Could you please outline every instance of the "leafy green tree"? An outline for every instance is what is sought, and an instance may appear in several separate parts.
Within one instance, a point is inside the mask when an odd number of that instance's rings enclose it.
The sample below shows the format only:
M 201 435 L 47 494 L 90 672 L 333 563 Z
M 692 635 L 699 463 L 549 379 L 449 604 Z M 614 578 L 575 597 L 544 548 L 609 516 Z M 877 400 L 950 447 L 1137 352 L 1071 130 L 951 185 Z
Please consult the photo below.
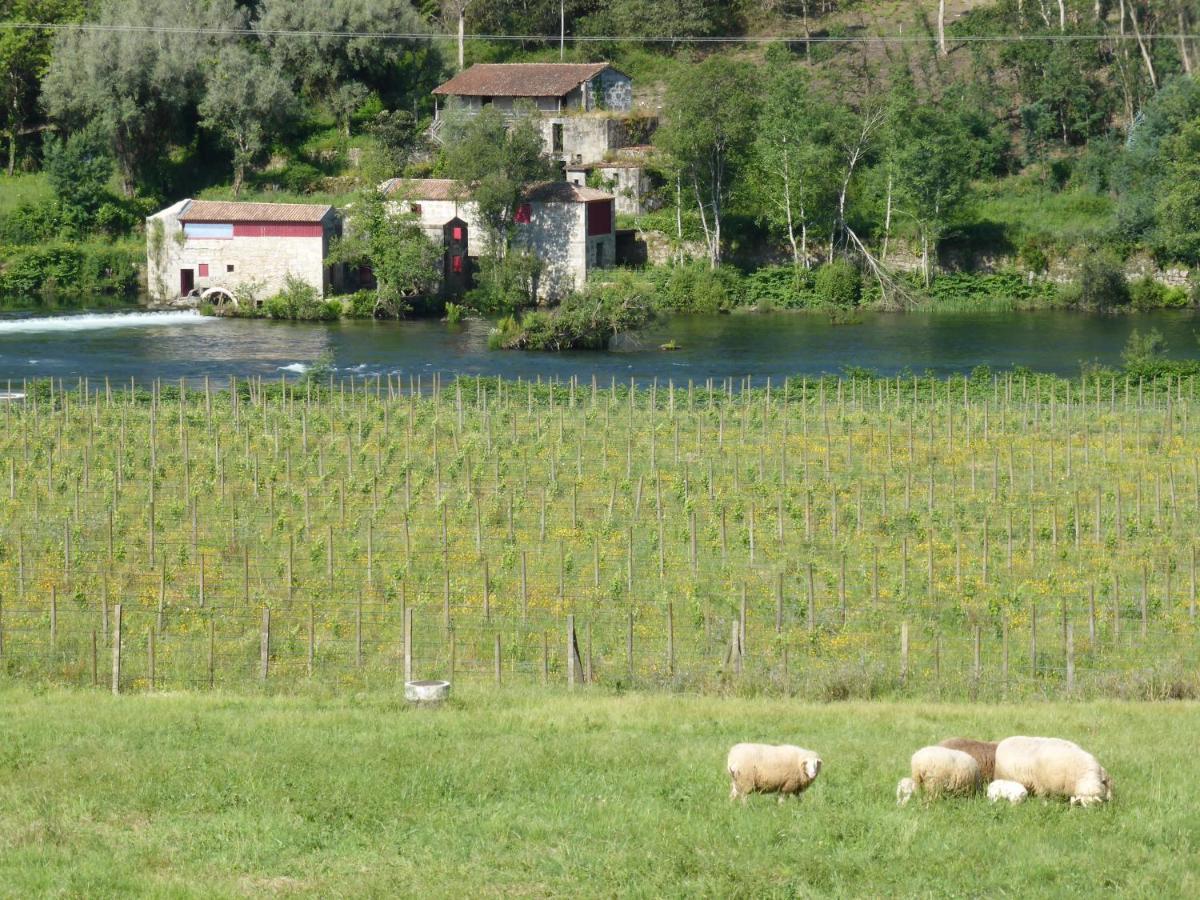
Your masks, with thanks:
M 445 137 L 444 168 L 447 174 L 462 185 L 463 194 L 476 203 L 494 260 L 501 260 L 513 242 L 515 209 L 530 186 L 555 177 L 555 169 L 543 151 L 544 144 L 536 115 L 519 115 L 507 121 L 496 109 L 489 107 L 474 115 L 450 120 L 443 133 Z
M 416 33 L 429 30 L 411 2 L 404 0 L 262 0 L 255 25 L 275 60 L 315 98 L 329 105 L 344 130 L 348 131 L 350 118 L 372 89 L 385 93 L 392 87 L 398 67 L 419 44 L 418 40 L 378 39 L 373 33 Z M 282 31 L 298 31 L 308 33 L 302 36 L 275 33 Z M 337 32 L 350 32 L 358 36 L 344 37 Z
M 710 264 L 714 268 L 720 265 L 722 253 L 722 229 L 726 207 L 742 167 L 747 163 L 753 141 L 758 105 L 758 90 L 754 71 L 749 65 L 721 56 L 710 56 L 700 63 L 680 68 L 668 85 L 662 123 L 654 137 L 655 143 L 671 157 L 681 188 L 694 198 L 704 231 Z
M 329 262 L 356 266 L 370 265 L 377 283 L 375 310 L 376 317 L 399 317 L 411 310 L 411 300 L 432 291 L 439 279 L 442 252 L 421 229 L 418 219 L 412 214 L 397 214 L 378 190 L 369 188 L 360 193 L 354 206 L 349 213 L 345 235 L 330 249 Z
M 237 197 L 243 184 L 246 168 L 252 164 L 293 113 L 295 106 L 291 88 L 277 66 L 262 59 L 259 55 L 240 45 L 230 45 L 221 49 L 214 64 L 207 73 L 205 94 L 199 105 L 200 124 L 216 133 L 232 153 L 234 174 L 233 193 Z
M 1161 158 L 1163 177 L 1155 209 L 1157 225 L 1153 233 L 1153 242 L 1160 255 L 1192 265 L 1200 264 L 1200 119 L 1195 119 L 1185 125 L 1179 133 L 1164 142 Z
M 50 62 L 53 32 L 49 29 L 0 27 L 0 127 L 8 140 L 6 173 L 11 176 L 15 171 L 19 138 L 28 124 L 40 116 L 37 103 L 41 80 Z M 77 0 L 0 0 L 0 22 L 14 23 L 56 23 L 74 20 L 82 13 L 82 3 Z
M 110 197 L 108 184 L 113 172 L 113 163 L 105 137 L 97 127 L 88 127 L 74 133 L 67 138 L 52 137 L 47 140 L 44 151 L 44 167 L 65 219 L 71 224 L 77 233 L 85 231 L 91 226 L 99 209 Z
M 680 38 L 708 36 L 722 31 L 740 33 L 741 29 L 736 17 L 736 5 L 715 0 L 617 0 L 605 0 L 600 9 L 583 24 L 584 29 L 591 34 L 605 34 L 623 36 L 656 36 L 674 45 Z
M 183 23 L 203 29 L 243 28 L 246 14 L 235 0 L 104 0 L 96 19 L 105 30 L 67 30 L 58 34 L 50 67 L 43 84 L 43 99 L 50 114 L 70 129 L 92 124 L 107 135 L 126 196 L 132 196 L 139 178 L 163 157 L 167 145 L 186 143 L 203 83 L 202 65 L 221 38 L 196 33 L 172 31 Z M 146 30 L 160 25 L 161 31 Z
M 840 111 L 811 91 L 805 72 L 795 68 L 781 68 L 768 80 L 743 193 L 758 215 L 776 232 L 786 235 L 796 268 L 809 268 L 809 235 L 815 228 L 826 234 L 832 227 L 836 207 L 838 154 L 835 132 L 843 121 Z

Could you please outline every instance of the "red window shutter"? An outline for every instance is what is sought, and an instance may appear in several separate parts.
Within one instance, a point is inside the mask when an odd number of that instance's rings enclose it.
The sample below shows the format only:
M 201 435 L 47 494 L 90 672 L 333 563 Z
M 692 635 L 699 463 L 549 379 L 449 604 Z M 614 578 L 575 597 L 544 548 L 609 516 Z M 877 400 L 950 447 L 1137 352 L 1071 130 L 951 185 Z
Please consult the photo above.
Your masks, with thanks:
M 587 235 L 592 236 L 598 236 L 612 233 L 613 227 L 613 205 L 611 200 L 590 201 L 587 205 Z
M 452 239 L 455 241 L 461 241 L 463 236 L 463 232 L 462 227 L 458 226 L 454 226 L 452 230 Z
M 451 264 L 452 272 L 457 274 L 463 272 L 463 267 L 462 256 L 456 255 L 451 257 Z
M 198 271 L 199 277 L 209 277 L 209 265 L 206 263 L 201 263 L 198 267 L 199 273 Z
M 527 203 L 523 203 L 518 206 L 514 217 L 516 223 L 529 223 L 531 220 L 531 205 Z

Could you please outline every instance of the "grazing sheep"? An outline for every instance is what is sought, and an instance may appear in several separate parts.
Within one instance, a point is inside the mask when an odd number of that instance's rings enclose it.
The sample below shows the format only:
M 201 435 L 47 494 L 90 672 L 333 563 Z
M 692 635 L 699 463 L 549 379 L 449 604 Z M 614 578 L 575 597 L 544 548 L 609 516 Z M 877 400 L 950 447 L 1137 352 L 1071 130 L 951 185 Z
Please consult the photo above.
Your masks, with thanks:
M 979 765 L 972 756 L 962 751 L 938 746 L 920 748 L 911 758 L 911 779 L 902 780 L 897 788 L 897 800 L 902 806 L 915 793 L 919 792 L 934 799 L 943 794 L 970 794 L 979 789 L 981 779 Z
M 994 779 L 996 743 L 965 738 L 952 738 L 940 742 L 939 746 L 962 751 L 972 756 L 978 763 L 983 781 L 988 783 Z
M 1040 796 L 1060 796 L 1069 798 L 1071 805 L 1088 806 L 1112 800 L 1112 780 L 1096 758 L 1072 742 L 1060 739 L 1016 736 L 1001 741 L 997 747 L 995 773 L 997 778 L 1019 782 L 1031 793 Z
M 1014 805 L 1022 802 L 1026 799 L 1028 792 L 1024 785 L 1014 781 L 1006 780 L 995 780 L 990 783 L 987 792 L 989 801 L 994 802 L 1005 800 Z
M 727 759 L 727 769 L 731 778 L 731 800 L 741 799 L 744 803 L 749 793 L 778 793 L 780 804 L 789 796 L 801 794 L 817 778 L 823 762 L 816 752 L 795 746 L 740 743 L 730 749 Z

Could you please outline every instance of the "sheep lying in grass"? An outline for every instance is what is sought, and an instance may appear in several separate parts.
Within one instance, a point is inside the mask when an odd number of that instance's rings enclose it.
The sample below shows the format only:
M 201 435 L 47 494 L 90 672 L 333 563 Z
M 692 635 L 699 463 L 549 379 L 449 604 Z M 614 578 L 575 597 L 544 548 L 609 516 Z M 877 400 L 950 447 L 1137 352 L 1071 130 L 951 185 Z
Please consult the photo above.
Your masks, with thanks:
M 1062 739 L 1015 736 L 1001 741 L 997 747 L 995 773 L 997 778 L 1019 782 L 1031 793 L 1040 796 L 1059 796 L 1069 798 L 1071 805 L 1089 806 L 1112 800 L 1112 780 L 1106 771 L 1093 756 L 1074 743 Z
M 1014 781 L 1000 779 L 992 781 L 988 786 L 987 797 L 993 803 L 1001 800 L 1005 800 L 1014 805 L 1022 802 L 1026 799 L 1028 792 L 1024 785 Z
M 995 766 L 995 757 L 997 742 L 982 741 L 965 738 L 952 738 L 940 742 L 939 746 L 962 751 L 973 757 L 979 766 L 982 779 L 985 783 L 993 781 Z
M 919 749 L 911 758 L 911 778 L 901 780 L 897 787 L 897 802 L 903 806 L 917 792 L 934 799 L 944 794 L 964 795 L 973 793 L 979 789 L 981 778 L 979 765 L 971 755 L 962 751 L 939 746 L 931 746 Z
M 778 793 L 780 804 L 789 796 L 802 794 L 817 777 L 823 762 L 816 752 L 795 746 L 741 743 L 730 749 L 727 759 L 727 769 L 731 778 L 731 800 L 741 799 L 744 803 L 749 793 Z

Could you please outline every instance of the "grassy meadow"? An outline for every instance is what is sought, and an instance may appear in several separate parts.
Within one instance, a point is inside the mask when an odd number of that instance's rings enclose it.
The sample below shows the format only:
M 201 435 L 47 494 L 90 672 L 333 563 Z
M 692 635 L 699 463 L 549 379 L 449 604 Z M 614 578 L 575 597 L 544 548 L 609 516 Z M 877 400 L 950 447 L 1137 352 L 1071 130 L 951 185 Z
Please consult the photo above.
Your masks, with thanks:
M 1193 697 L 1198 692 L 1197 535 L 1200 531 L 1200 434 L 1195 377 L 1138 380 L 1106 372 L 1080 380 L 980 371 L 970 378 L 798 379 L 750 389 L 743 383 L 620 385 L 378 380 L 130 386 L 105 383 L 12 385 L 25 399 L 0 405 L 0 617 L 0 671 L 38 683 L 106 685 L 121 605 L 121 690 L 254 686 L 285 690 L 314 681 L 354 688 L 394 685 L 404 674 L 406 616 L 412 620 L 408 649 L 413 675 L 564 685 L 570 676 L 567 625 L 573 616 L 579 676 L 614 685 L 815 694 L 826 699 L 919 693 L 947 698 L 1040 696 Z
M 116 698 L 75 690 L 36 691 L 9 683 L 0 694 L 0 895 L 13 897 L 490 896 L 1195 896 L 1200 889 L 1200 800 L 1195 747 L 1200 740 L 1200 712 L 1193 703 L 1034 703 L 1021 706 L 890 702 L 815 704 L 783 699 L 522 689 L 464 688 L 442 709 L 413 710 L 392 694 L 315 692 L 273 698 L 179 692 Z M 896 808 L 893 791 L 913 748 L 950 736 L 1048 732 L 1074 738 L 1097 753 L 1115 779 L 1116 800 L 1088 811 L 1034 799 L 1019 807 L 991 806 L 982 798 Z M 820 751 L 826 764 L 810 792 L 784 806 L 758 796 L 743 806 L 730 803 L 723 759 L 731 743 L 748 738 L 797 742 Z

